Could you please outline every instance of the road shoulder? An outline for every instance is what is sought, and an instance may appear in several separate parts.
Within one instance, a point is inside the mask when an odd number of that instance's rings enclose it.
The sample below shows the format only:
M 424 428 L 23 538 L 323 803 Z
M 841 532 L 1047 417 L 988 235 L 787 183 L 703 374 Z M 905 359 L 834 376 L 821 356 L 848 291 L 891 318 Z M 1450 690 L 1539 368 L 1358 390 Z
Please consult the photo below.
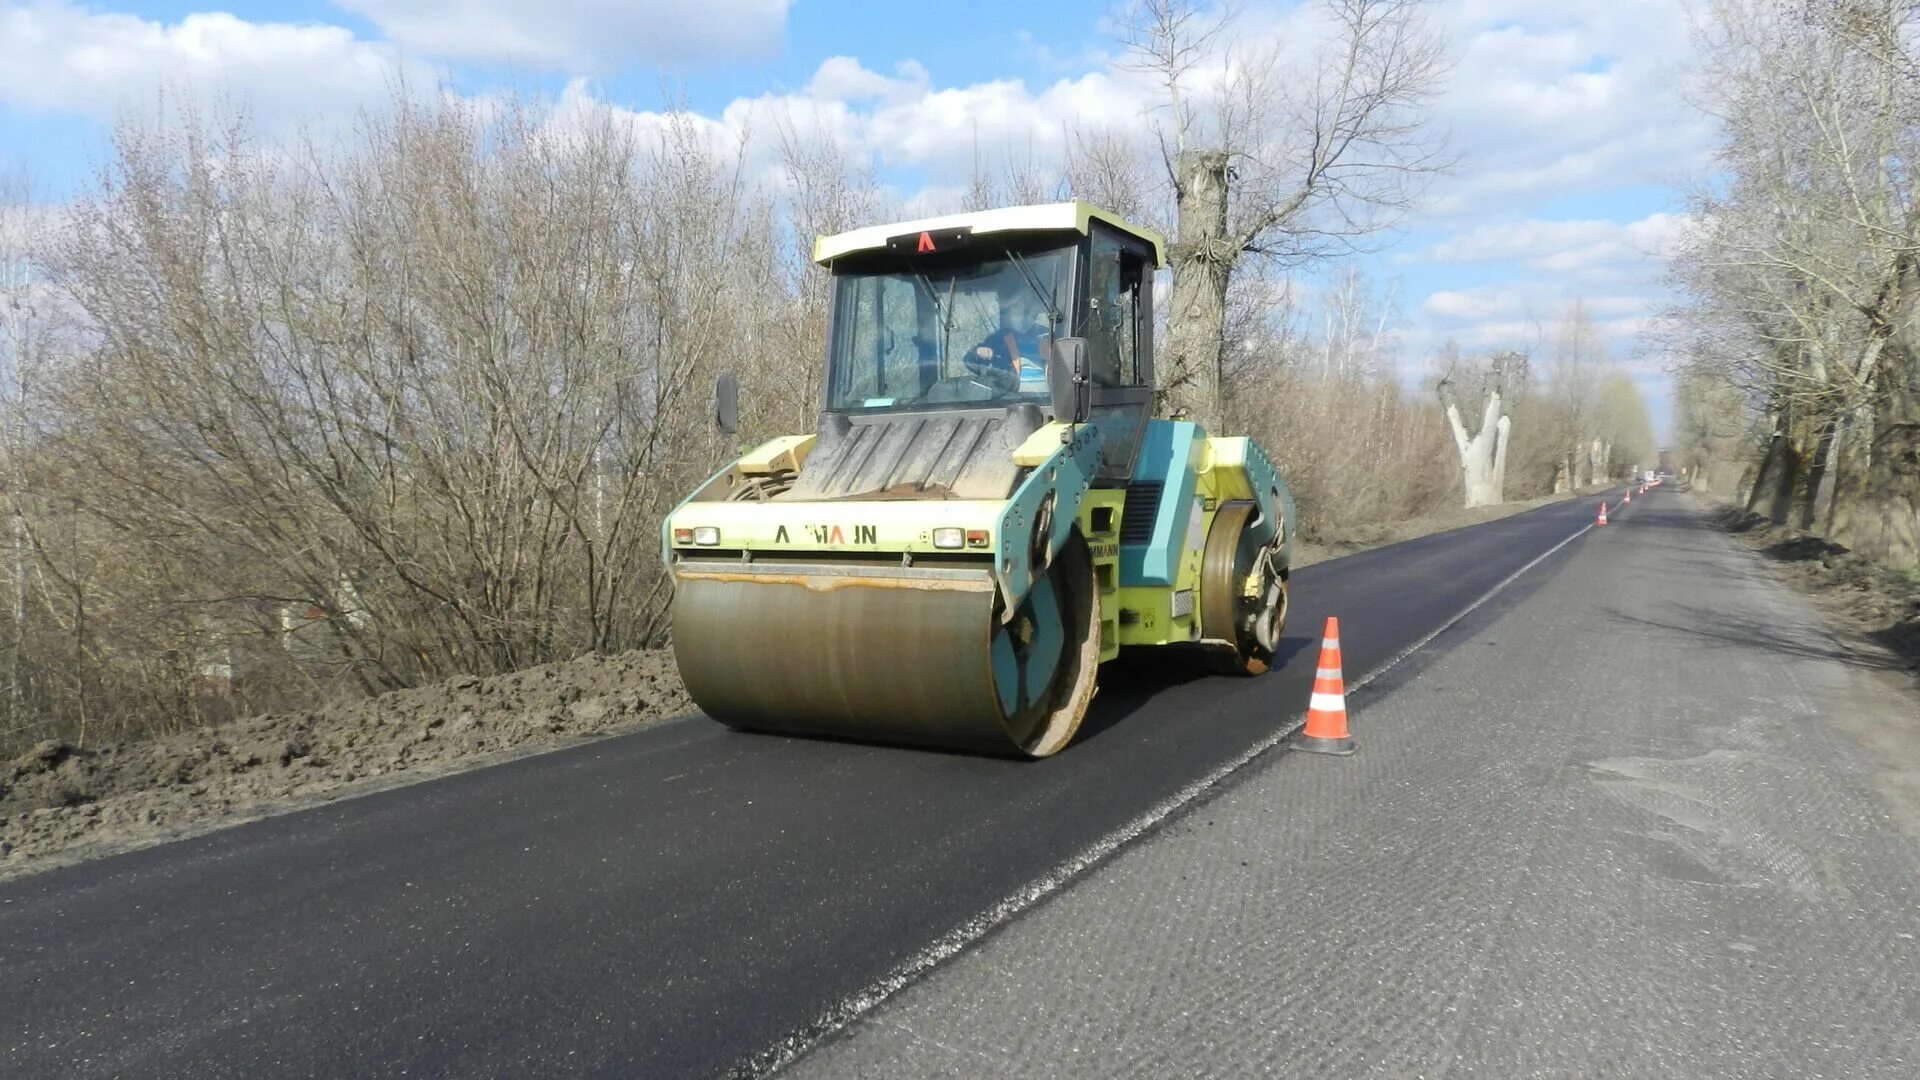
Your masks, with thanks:
M 1909 800 L 1915 700 L 1883 658 L 1850 647 L 1758 560 L 1669 492 L 1616 516 L 1437 641 L 1431 653 L 1355 697 L 1356 758 L 1278 757 L 887 1002 L 795 1064 L 795 1076 L 1286 1075 L 1788 1075 L 1911 1076 L 1920 1070 L 1920 814 Z

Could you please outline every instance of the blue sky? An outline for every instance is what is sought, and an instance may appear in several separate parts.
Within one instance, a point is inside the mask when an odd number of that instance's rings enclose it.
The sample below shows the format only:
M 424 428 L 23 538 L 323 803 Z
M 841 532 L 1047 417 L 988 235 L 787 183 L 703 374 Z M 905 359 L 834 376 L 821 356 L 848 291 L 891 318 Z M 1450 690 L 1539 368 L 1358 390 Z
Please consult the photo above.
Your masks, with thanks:
M 339 119 L 385 96 L 394 72 L 477 96 L 511 81 L 560 101 L 642 117 L 672 93 L 724 135 L 796 108 L 875 166 L 901 198 L 932 206 L 964 184 L 975 149 L 1026 148 L 1044 164 L 1062 127 L 1142 124 L 1110 30 L 1118 6 L 1109 0 L 975 0 L 955 5 L 854 0 L 592 0 L 534 5 L 517 0 L 326 0 L 136 3 L 0 0 L 0 170 L 26 165 L 46 196 L 56 202 L 83 188 L 121 111 L 151 109 L 161 85 L 246 100 L 266 135 Z M 1644 346 L 1644 332 L 1660 310 L 1659 256 L 1683 224 L 1679 191 L 1706 168 L 1713 131 L 1678 98 L 1689 64 L 1687 22 L 1678 0 L 1435 0 L 1429 16 L 1448 38 L 1452 68 L 1437 113 L 1463 163 L 1435 186 L 1404 229 L 1364 262 L 1367 274 L 1397 312 L 1397 360 L 1411 381 L 1449 338 L 1468 350 L 1529 345 L 1544 359 L 1569 298 L 1585 298 L 1614 357 L 1646 390 L 1661 428 L 1667 415 L 1664 361 Z M 1304 16 L 1292 0 L 1242 0 L 1242 36 L 1299 35 Z

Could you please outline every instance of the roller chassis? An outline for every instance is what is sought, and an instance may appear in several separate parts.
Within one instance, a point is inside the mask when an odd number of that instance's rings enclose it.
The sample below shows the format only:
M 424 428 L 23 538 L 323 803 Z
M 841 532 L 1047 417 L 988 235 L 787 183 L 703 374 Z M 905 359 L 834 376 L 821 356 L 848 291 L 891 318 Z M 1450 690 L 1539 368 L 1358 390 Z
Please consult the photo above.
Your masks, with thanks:
M 1267 670 L 1284 616 L 1293 513 L 1288 490 L 1249 440 L 1208 438 L 1195 425 L 1153 420 L 1184 459 L 1171 461 L 1152 500 L 1126 486 L 1096 486 L 1100 449 L 1097 425 L 1047 423 L 1013 451 L 1025 474 L 1008 500 L 803 500 L 740 498 L 761 477 L 783 488 L 805 465 L 810 440 L 786 436 L 756 448 L 703 485 L 663 522 L 664 553 L 675 582 L 676 651 L 691 694 L 709 714 L 735 726 L 1040 757 L 1066 746 L 1093 694 L 1095 668 L 1130 648 L 1178 648 L 1212 671 L 1250 676 Z M 892 617 L 878 630 L 848 629 L 873 622 L 877 597 L 917 621 L 965 621 L 973 630 L 926 637 L 922 655 L 897 649 L 904 628 Z M 933 546 L 935 528 L 977 529 L 993 537 L 991 550 L 954 553 Z M 810 635 L 845 639 L 795 664 L 795 648 Z M 1059 597 L 1086 596 L 1085 630 L 1072 628 Z M 716 529 L 721 541 L 708 550 L 673 539 L 701 527 Z M 744 674 L 740 656 L 771 657 L 755 677 Z M 980 672 L 963 688 L 947 677 L 955 666 Z M 762 681 L 783 687 L 776 695 L 754 690 Z
M 1291 496 L 1261 449 L 1248 439 L 1212 436 L 1193 423 L 1153 418 L 1153 269 L 1165 265 L 1161 239 L 1083 201 L 994 210 L 852 231 L 816 241 L 815 257 L 835 279 L 819 431 L 774 438 L 748 452 L 696 489 L 662 524 L 663 558 L 674 582 L 673 643 L 683 682 L 705 713 L 735 727 L 1045 758 L 1069 744 L 1097 688 L 1097 670 L 1127 648 L 1184 653 L 1196 665 L 1245 677 L 1269 668 L 1286 614 L 1294 514 Z M 730 431 L 735 383 L 725 375 L 716 385 L 716 419 Z M 1009 369 L 988 379 L 995 356 Z

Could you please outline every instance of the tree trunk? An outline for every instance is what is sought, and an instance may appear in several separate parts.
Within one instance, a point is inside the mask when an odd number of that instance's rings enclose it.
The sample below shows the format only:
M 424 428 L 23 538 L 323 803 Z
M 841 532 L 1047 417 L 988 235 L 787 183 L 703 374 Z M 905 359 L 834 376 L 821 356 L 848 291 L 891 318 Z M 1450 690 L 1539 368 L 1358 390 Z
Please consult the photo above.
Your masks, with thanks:
M 1495 391 L 1491 396 L 1488 408 L 1499 413 L 1495 424 L 1495 439 L 1491 475 L 1487 488 L 1483 493 L 1490 500 L 1482 505 L 1494 505 L 1504 502 L 1504 481 L 1510 443 L 1511 417 L 1504 408 L 1504 404 L 1499 392 Z
M 1817 516 L 1817 507 L 1821 493 L 1829 475 L 1829 469 L 1836 447 L 1837 417 L 1828 416 L 1819 424 L 1815 447 L 1810 462 L 1806 484 L 1801 492 L 1801 501 L 1799 527 L 1804 530 L 1813 530 Z
M 27 614 L 26 600 L 28 588 L 27 572 L 28 544 L 25 520 L 15 501 L 10 514 L 12 529 L 12 577 L 13 593 L 12 602 L 13 638 L 10 660 L 9 699 L 9 721 L 14 724 L 21 724 L 24 703 L 23 682 L 25 675 L 25 649 Z
M 1176 194 L 1177 236 L 1169 251 L 1173 273 L 1165 366 L 1159 377 L 1159 408 L 1164 415 L 1184 409 L 1187 417 L 1213 430 L 1220 417 L 1219 375 L 1223 346 L 1228 280 L 1238 251 L 1227 236 L 1227 155 L 1219 150 L 1183 150 L 1176 161 L 1179 182 Z
M 1769 470 L 1763 496 L 1768 501 L 1767 516 L 1773 526 L 1785 526 L 1790 518 L 1793 498 L 1804 463 L 1803 456 L 1790 435 L 1783 434 L 1778 440 L 1778 455 Z
M 1848 472 L 1848 490 L 1843 498 L 1836 492 L 1833 538 L 1873 558 L 1904 567 L 1920 566 L 1920 374 L 1914 373 L 1914 357 L 1905 349 L 1887 348 L 1881 356 L 1878 377 L 1881 390 L 1873 412 L 1873 424 L 1863 463 Z
M 1457 403 L 1443 383 L 1442 393 L 1446 414 L 1461 460 L 1464 506 L 1468 508 L 1497 504 L 1503 501 L 1503 492 L 1507 437 L 1512 423 L 1504 413 L 1501 395 L 1497 388 L 1488 392 L 1478 429 L 1471 434 L 1467 432 Z
M 1758 513 L 1762 502 L 1776 485 L 1775 474 L 1782 468 L 1786 445 L 1786 437 L 1783 429 L 1777 426 L 1760 461 L 1746 500 L 1746 510 L 1750 513 Z

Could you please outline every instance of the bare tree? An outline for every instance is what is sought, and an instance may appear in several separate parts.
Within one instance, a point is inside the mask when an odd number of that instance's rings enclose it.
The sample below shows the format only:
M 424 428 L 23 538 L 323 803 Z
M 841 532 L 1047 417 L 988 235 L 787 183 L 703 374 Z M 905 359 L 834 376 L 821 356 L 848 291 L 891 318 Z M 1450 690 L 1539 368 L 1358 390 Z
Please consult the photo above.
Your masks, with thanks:
M 1107 130 L 1083 131 L 1071 130 L 1066 133 L 1066 151 L 1063 178 L 1070 191 L 1129 220 L 1149 220 L 1152 215 L 1153 181 L 1150 165 L 1141 158 L 1133 141 L 1120 133 Z
M 1398 372 L 1391 287 L 1375 289 L 1361 274 L 1337 274 L 1338 286 L 1309 305 L 1284 281 L 1265 277 L 1266 267 L 1256 263 L 1237 279 L 1230 298 L 1228 364 L 1236 388 L 1223 405 L 1230 431 L 1251 435 L 1280 464 L 1296 497 L 1303 536 L 1344 537 L 1393 521 L 1446 509 L 1455 503 L 1451 441 L 1441 408 L 1404 388 Z
M 853 159 L 817 125 L 803 131 L 789 115 L 778 120 L 776 134 L 784 188 L 783 221 L 792 231 L 794 240 L 778 258 L 784 273 L 784 296 L 762 298 L 781 302 L 791 296 L 791 310 L 775 321 L 777 340 L 747 356 L 750 393 L 744 398 L 752 410 L 763 414 L 759 429 L 789 432 L 808 430 L 823 399 L 821 383 L 831 297 L 829 275 L 812 261 L 812 239 L 868 224 L 882 213 L 882 196 L 870 165 Z
M 665 601 L 653 532 L 660 512 L 726 451 L 697 419 L 714 371 L 777 340 L 786 323 L 771 210 L 743 182 L 739 154 L 716 154 L 697 125 L 680 118 L 645 136 L 607 116 L 555 128 L 538 112 L 513 103 L 487 118 L 459 103 L 402 98 L 363 119 L 358 138 L 342 150 L 259 153 L 240 124 L 215 131 L 191 118 L 169 129 L 120 131 L 118 163 L 97 195 L 82 202 L 53 262 L 62 285 L 92 320 L 97 340 L 60 386 L 60 452 L 95 479 L 76 494 L 89 517 L 135 544 L 169 579 L 162 590 L 183 631 L 279 640 L 290 610 L 302 636 L 319 636 L 342 669 L 372 690 L 457 672 L 488 672 L 657 640 Z
M 1414 0 L 1322 0 L 1328 35 L 1309 70 L 1295 71 L 1282 63 L 1277 44 L 1245 48 L 1232 37 L 1233 13 L 1191 0 L 1141 0 L 1127 24 L 1128 64 L 1151 80 L 1161 98 L 1154 128 L 1173 204 L 1172 291 L 1160 390 L 1164 405 L 1212 425 L 1220 418 L 1221 364 L 1232 275 L 1245 258 L 1296 265 L 1352 249 L 1365 237 L 1392 225 L 1446 160 L 1424 122 L 1444 69 L 1443 46 Z
M 1623 372 L 1614 369 L 1604 376 L 1599 387 L 1595 424 L 1596 438 L 1602 445 L 1601 472 L 1594 482 L 1601 483 L 1631 477 L 1632 472 L 1653 463 L 1658 453 L 1644 397 L 1631 378 Z
M 22 723 L 25 689 L 28 598 L 28 547 L 22 506 L 28 395 L 40 349 L 38 340 L 42 322 L 34 297 L 35 274 L 31 263 L 29 182 L 24 173 L 0 177 L 0 391 L 5 431 L 0 446 L 4 459 L 7 523 L 10 633 L 7 648 L 8 657 L 7 720 L 3 728 L 12 729 Z
M 1599 336 L 1582 298 L 1570 301 L 1557 335 L 1551 361 L 1549 391 L 1555 407 L 1554 432 L 1564 447 L 1560 469 L 1569 488 L 1581 488 L 1600 481 L 1607 457 L 1603 441 L 1594 429 L 1602 359 Z

